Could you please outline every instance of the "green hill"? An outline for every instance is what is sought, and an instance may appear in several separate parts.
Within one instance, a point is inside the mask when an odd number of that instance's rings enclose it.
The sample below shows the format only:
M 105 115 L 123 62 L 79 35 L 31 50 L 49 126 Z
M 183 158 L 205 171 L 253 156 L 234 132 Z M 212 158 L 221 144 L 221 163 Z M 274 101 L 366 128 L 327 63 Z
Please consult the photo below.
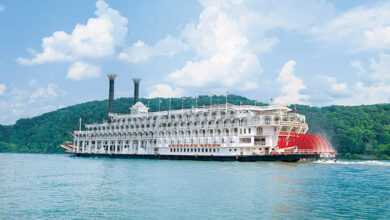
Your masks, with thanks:
M 347 157 L 352 157 L 356 158 L 363 157 L 390 159 L 390 104 L 376 104 L 378 105 L 358 106 L 330 106 L 321 108 L 297 105 L 298 112 L 306 115 L 307 121 L 309 125 L 309 133 L 315 134 L 319 134 L 327 138 L 332 145 L 337 149 L 340 155 Z M 102 101 L 93 101 L 64 108 L 29 119 L 20 119 L 14 125 L 8 126 L 4 126 L 0 125 L 0 152 L 23 152 L 46 153 L 60 153 L 65 152 L 59 146 L 60 143 L 71 139 L 68 133 L 78 129 L 78 119 L 82 118 L 83 123 L 101 122 L 103 119 L 107 119 L 107 100 Z M 133 102 L 133 98 L 121 98 L 114 101 L 114 111 L 118 113 L 129 113 L 129 108 Z M 229 103 L 235 104 L 239 105 L 241 100 L 245 104 L 254 104 L 255 101 L 239 96 L 229 95 Z M 140 99 L 145 104 L 149 104 L 151 111 L 158 111 L 159 97 L 152 99 Z M 200 96 L 198 102 L 198 106 L 206 105 L 210 105 L 210 98 L 207 96 Z M 173 98 L 171 109 L 180 109 L 182 104 L 181 98 Z M 187 97 L 184 103 L 184 108 L 190 108 L 195 105 L 195 98 Z M 213 98 L 213 104 L 221 104 L 225 103 L 225 96 L 217 96 Z M 166 99 L 162 99 L 160 110 L 167 110 L 169 101 Z M 256 105 L 266 105 L 261 102 Z

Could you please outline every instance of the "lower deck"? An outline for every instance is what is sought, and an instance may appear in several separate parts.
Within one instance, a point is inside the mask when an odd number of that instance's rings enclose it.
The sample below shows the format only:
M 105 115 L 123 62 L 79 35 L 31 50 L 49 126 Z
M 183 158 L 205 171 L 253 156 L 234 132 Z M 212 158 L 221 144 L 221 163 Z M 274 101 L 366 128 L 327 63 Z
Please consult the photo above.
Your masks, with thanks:
M 321 157 L 317 154 L 299 154 L 277 155 L 231 155 L 227 156 L 213 155 L 171 155 L 149 154 L 104 154 L 82 153 L 75 153 L 74 155 L 78 157 L 91 157 L 114 158 L 141 159 L 149 159 L 172 160 L 188 160 L 211 161 L 254 161 L 252 162 L 259 161 L 277 161 L 292 162 L 296 162 L 300 160 L 305 160 L 310 159 L 315 160 Z

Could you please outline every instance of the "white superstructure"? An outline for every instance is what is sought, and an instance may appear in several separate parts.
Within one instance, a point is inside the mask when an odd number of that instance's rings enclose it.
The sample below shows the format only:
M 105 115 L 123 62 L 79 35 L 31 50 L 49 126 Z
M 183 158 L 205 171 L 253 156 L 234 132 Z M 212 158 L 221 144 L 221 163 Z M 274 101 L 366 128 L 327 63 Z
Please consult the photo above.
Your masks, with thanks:
M 138 101 L 130 110 L 130 114 L 109 113 L 110 122 L 97 123 L 85 125 L 85 130 L 75 131 L 72 145 L 73 153 L 98 154 L 126 154 L 149 155 L 208 155 L 215 156 L 250 155 L 268 155 L 274 153 L 279 153 L 284 150 L 278 148 L 279 134 L 299 133 L 303 134 L 307 132 L 308 126 L 305 121 L 305 116 L 292 112 L 286 105 L 274 104 L 267 106 L 261 106 L 222 104 L 198 108 L 153 112 L 149 112 L 149 108 Z

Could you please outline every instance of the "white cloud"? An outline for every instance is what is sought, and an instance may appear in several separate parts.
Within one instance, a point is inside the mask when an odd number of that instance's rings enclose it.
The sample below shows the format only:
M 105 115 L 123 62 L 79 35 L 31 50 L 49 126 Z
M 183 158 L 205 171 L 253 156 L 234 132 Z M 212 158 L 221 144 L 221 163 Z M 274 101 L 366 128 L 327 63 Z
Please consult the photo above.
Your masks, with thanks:
M 297 78 L 295 75 L 295 67 L 296 63 L 294 60 L 290 60 L 285 64 L 280 72 L 278 77 L 277 80 L 281 85 L 282 89 L 282 93 L 283 95 L 276 98 L 275 99 L 275 103 L 290 104 L 307 104 L 307 100 L 309 97 L 308 95 L 300 94 L 300 90 L 305 89 L 306 87 L 301 79 Z
M 5 7 L 2 5 L 0 5 L 0 13 L 5 11 Z
M 38 99 L 49 98 L 55 98 L 59 96 L 60 95 L 65 95 L 66 92 L 62 90 L 55 84 L 52 83 L 48 85 L 47 88 L 43 88 L 43 87 L 38 88 L 30 95 L 29 102 L 30 103 L 36 102 Z
M 269 36 L 268 31 L 283 29 L 304 32 L 312 25 L 329 17 L 333 12 L 333 5 L 323 1 L 313 1 L 309 2 L 300 0 L 288 2 L 258 1 L 243 1 L 239 0 L 221 1 L 213 1 L 201 0 L 200 3 L 203 8 L 198 20 L 187 24 L 178 36 L 169 36 L 151 46 L 140 40 L 124 50 L 118 57 L 123 60 L 134 63 L 145 61 L 157 56 L 172 56 L 183 51 L 190 51 L 192 56 L 184 65 L 169 73 L 166 80 L 181 87 L 234 87 L 240 90 L 252 90 L 258 88 L 261 80 L 260 76 L 262 71 L 258 55 L 271 51 L 280 42 L 276 36 Z M 163 44 L 165 49 L 161 49 Z
M 170 86 L 166 84 L 157 84 L 153 86 L 148 96 L 149 98 L 162 97 L 166 98 L 171 97 L 181 97 L 183 94 L 183 89 L 179 88 L 174 89 Z
M 86 57 L 91 58 L 101 57 L 113 55 L 115 52 L 115 46 L 123 44 L 127 31 L 127 19 L 121 16 L 118 11 L 112 9 L 102 0 L 97 0 L 96 5 L 97 9 L 95 13 L 97 17 L 88 19 L 87 25 L 79 24 L 76 25 L 71 34 L 68 34 L 63 31 L 55 31 L 52 36 L 43 38 L 42 43 L 43 53 L 37 53 L 31 49 L 30 50 L 34 58 L 30 59 L 22 58 L 18 58 L 19 63 L 23 65 L 31 65 L 57 61 L 71 61 Z
M 390 54 L 382 53 L 380 53 L 379 56 L 379 61 L 377 61 L 374 59 L 371 60 L 370 68 L 374 71 L 372 75 L 372 78 L 377 81 L 380 82 L 386 82 L 390 84 Z
M 75 63 L 68 69 L 67 78 L 74 80 L 80 80 L 94 78 L 99 77 L 101 74 L 101 68 L 97 66 L 89 65 L 88 63 L 84 63 L 84 62 L 79 61 Z
M 343 92 L 347 92 L 347 84 L 345 83 L 337 83 L 337 82 L 336 78 L 332 77 L 329 77 L 325 76 L 326 81 L 327 80 L 329 88 L 333 91 L 338 93 Z
M 5 84 L 0 84 L 0 96 L 1 96 L 5 93 L 6 89 L 7 88 Z
M 390 93 L 389 95 L 390 88 L 390 84 L 382 83 L 377 83 L 373 85 L 369 86 L 364 84 L 364 83 L 360 81 L 355 84 L 354 84 L 352 88 L 354 93 L 350 96 L 338 99 L 336 99 L 333 103 L 333 104 L 342 105 L 352 105 L 371 104 L 386 103 L 390 102 Z
M 390 102 L 390 55 L 385 53 L 381 53 L 378 55 L 378 59 L 371 59 L 371 63 L 369 67 L 371 71 L 367 70 L 360 64 L 357 69 L 358 72 L 362 72 L 366 75 L 362 75 L 368 80 L 362 81 L 360 80 L 350 87 L 350 91 L 349 95 L 344 97 L 336 98 L 332 104 L 349 105 L 372 104 L 382 103 L 386 103 Z
M 310 104 L 323 106 L 324 105 L 328 105 L 335 104 L 336 101 L 340 99 L 344 99 L 353 95 L 347 83 L 342 82 L 338 82 L 338 80 L 334 77 L 327 76 L 323 75 L 315 75 L 310 77 L 312 78 L 307 82 L 310 82 L 306 91 L 309 93 L 309 100 Z
M 5 117 L 0 117 L 0 124 L 11 124 L 22 117 L 32 117 L 50 111 L 57 109 L 56 101 L 60 98 L 66 96 L 66 91 L 62 90 L 60 87 L 53 83 L 51 83 L 46 86 L 39 86 L 38 82 L 35 81 L 34 84 L 28 83 L 22 88 L 13 87 L 9 89 L 10 91 L 3 95 L 0 101 L 0 115 Z
M 379 27 L 372 28 L 374 29 L 364 31 L 365 42 L 364 42 L 367 47 L 379 50 L 383 50 L 385 48 L 389 48 L 390 46 L 390 26 L 379 26 Z M 390 13 L 390 10 L 387 12 Z
M 251 88 L 255 88 L 261 72 L 262 71 L 255 50 L 263 46 L 258 44 L 256 48 L 252 48 L 246 35 L 246 26 L 248 22 L 245 18 L 245 14 L 239 13 L 241 17 L 230 14 L 228 11 L 231 7 L 240 7 L 234 3 L 226 3 L 226 5 L 215 3 L 203 3 L 204 9 L 200 15 L 198 24 L 188 24 L 181 34 L 196 54 L 194 59 L 187 61 L 183 67 L 169 74 L 168 79 L 181 86 L 189 86 L 200 87 L 210 85 L 220 85 L 227 86 L 242 85 L 238 88 L 246 89 L 248 84 Z M 270 50 L 278 40 L 274 39 L 266 42 L 262 49 L 266 50 Z
M 138 41 L 131 46 L 124 49 L 118 56 L 119 59 L 132 63 L 136 63 L 145 61 L 151 58 L 158 56 L 166 56 L 171 57 L 182 50 L 186 50 L 186 46 L 179 40 L 168 35 L 167 37 L 161 40 L 152 47 L 146 44 L 142 41 Z
M 359 76 L 365 74 L 365 70 L 362 65 L 362 64 L 359 60 L 355 60 L 351 62 L 350 65 L 359 72 L 356 73 L 359 75 Z
M 324 42 L 333 47 L 347 49 L 352 52 L 358 52 L 372 50 L 379 50 L 390 49 L 390 2 L 380 2 L 376 4 L 368 6 L 360 6 L 347 11 L 336 17 L 330 20 L 323 25 L 318 25 L 310 29 L 310 32 L 316 40 Z

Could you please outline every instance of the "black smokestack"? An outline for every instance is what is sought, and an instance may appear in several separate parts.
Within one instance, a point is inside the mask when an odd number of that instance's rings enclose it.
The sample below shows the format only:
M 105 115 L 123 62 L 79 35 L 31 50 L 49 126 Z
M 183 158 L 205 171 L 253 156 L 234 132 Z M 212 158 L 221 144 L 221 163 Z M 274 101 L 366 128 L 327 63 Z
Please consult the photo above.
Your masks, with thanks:
M 114 81 L 116 77 L 116 75 L 114 74 L 109 74 L 107 75 L 109 79 L 109 92 L 108 109 L 108 114 L 111 113 L 113 113 L 114 97 Z M 110 117 L 108 117 L 109 122 L 111 122 Z
M 133 78 L 134 86 L 134 104 L 136 104 L 139 100 L 139 84 L 141 80 L 140 78 L 135 78 L 134 80 Z

